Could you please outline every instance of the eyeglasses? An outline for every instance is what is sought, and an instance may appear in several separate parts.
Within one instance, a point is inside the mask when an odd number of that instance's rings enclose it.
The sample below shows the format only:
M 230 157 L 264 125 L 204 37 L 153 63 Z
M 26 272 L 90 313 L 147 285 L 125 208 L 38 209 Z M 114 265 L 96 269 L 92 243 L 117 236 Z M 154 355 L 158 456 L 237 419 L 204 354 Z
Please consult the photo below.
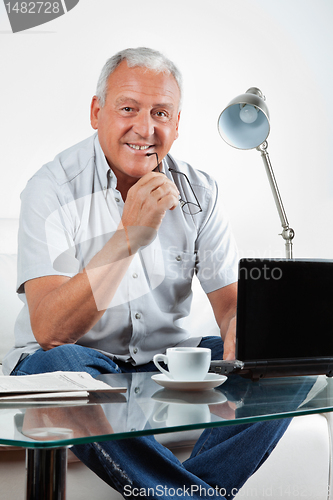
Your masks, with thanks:
M 200 213 L 202 210 L 201 206 L 190 182 L 187 176 L 182 172 L 176 169 L 170 168 L 169 167 L 169 171 L 176 174 L 181 175 L 185 178 L 190 188 L 196 203 L 189 201 L 184 201 L 180 195 L 179 202 L 181 207 L 184 213 L 188 215 L 194 215 Z M 160 165 L 157 153 L 148 153 L 147 156 L 156 155 L 157 160 L 157 164 L 155 168 L 157 168 L 160 173 L 164 173 L 160 169 Z

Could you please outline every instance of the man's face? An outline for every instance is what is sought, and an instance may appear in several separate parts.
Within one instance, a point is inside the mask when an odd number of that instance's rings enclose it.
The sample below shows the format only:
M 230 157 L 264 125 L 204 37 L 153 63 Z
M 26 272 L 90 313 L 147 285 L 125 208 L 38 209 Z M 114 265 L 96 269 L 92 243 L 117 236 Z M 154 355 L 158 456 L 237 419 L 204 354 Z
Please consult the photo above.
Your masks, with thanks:
M 128 67 L 124 60 L 109 77 L 106 101 L 104 107 L 100 107 L 98 99 L 94 96 L 91 107 L 91 123 L 93 128 L 98 130 L 98 136 L 103 151 L 110 166 L 116 175 L 119 183 L 125 186 L 134 184 L 141 177 L 156 168 L 156 154 L 147 158 L 147 153 L 156 153 L 161 161 L 167 154 L 178 135 L 178 129 L 180 114 L 178 110 L 179 105 L 180 93 L 176 80 L 171 74 L 158 73 L 141 67 Z

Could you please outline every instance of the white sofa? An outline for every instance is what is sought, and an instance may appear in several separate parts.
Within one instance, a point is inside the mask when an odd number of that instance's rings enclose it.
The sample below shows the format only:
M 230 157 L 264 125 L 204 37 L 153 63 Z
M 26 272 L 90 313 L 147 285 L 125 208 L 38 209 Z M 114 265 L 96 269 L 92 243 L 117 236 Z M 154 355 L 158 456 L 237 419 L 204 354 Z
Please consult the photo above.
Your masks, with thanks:
M 250 479 L 239 493 L 236 498 L 268 498 L 272 500 L 298 497 L 319 500 L 333 499 L 330 482 L 331 458 L 330 428 L 331 422 L 330 414 L 326 415 L 317 414 L 295 418 L 274 452 L 254 476 Z M 18 223 L 17 219 L 0 219 L 0 364 L 4 355 L 14 343 L 13 331 L 15 319 L 21 306 L 20 302 L 15 293 L 16 275 L 16 242 Z M 25 496 L 25 467 L 24 450 L 0 446 L 0 499 L 23 500 Z M 89 500 L 93 497 L 102 500 L 123 498 L 99 479 L 80 462 L 74 462 L 68 464 L 67 489 L 67 500 Z M 194 333 L 217 334 L 217 329 L 207 299 L 196 284 L 194 303 L 191 323 Z M 184 434 L 178 433 L 173 439 L 172 449 L 180 459 L 185 459 L 191 451 L 190 441 L 184 442 Z M 0 426 L 13 425 L 13 411 L 9 410 L 0 422 Z M 194 313 L 200 310 L 200 316 Z

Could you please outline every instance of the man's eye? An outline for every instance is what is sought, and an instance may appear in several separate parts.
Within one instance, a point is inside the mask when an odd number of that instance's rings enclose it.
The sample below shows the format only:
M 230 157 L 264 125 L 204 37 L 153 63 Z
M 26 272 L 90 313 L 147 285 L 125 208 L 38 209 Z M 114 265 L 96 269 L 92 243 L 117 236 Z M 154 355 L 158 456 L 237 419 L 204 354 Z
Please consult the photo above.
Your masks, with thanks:
M 159 111 L 156 113 L 157 116 L 162 117 L 166 117 L 167 116 L 165 112 Z
M 123 109 L 123 111 L 129 112 L 133 111 L 133 108 L 129 107 L 125 107 L 121 109 Z

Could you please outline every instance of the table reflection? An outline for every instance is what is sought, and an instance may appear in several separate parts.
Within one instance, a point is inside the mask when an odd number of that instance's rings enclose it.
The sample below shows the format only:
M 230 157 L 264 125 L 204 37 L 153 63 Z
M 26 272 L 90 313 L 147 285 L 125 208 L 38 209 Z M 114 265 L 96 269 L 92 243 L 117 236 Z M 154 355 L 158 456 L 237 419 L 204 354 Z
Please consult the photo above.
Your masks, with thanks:
M 129 437 L 131 433 L 142 431 L 153 434 L 158 429 L 162 432 L 166 432 L 167 428 L 204 427 L 208 425 L 221 425 L 238 421 L 261 419 L 268 416 L 288 416 L 306 405 L 323 405 L 325 401 L 325 389 L 328 383 L 326 377 L 294 377 L 286 379 L 267 379 L 255 382 L 236 376 L 229 377 L 225 383 L 217 388 L 200 392 L 177 391 L 159 387 L 151 378 L 152 373 L 135 373 L 129 374 L 106 375 L 99 378 L 115 387 L 127 387 L 126 394 L 111 394 L 108 400 L 104 400 L 99 396 L 90 399 L 88 403 L 82 404 L 32 407 L 25 410 L 21 433 L 32 439 L 50 441 L 73 440 L 100 436 Z

